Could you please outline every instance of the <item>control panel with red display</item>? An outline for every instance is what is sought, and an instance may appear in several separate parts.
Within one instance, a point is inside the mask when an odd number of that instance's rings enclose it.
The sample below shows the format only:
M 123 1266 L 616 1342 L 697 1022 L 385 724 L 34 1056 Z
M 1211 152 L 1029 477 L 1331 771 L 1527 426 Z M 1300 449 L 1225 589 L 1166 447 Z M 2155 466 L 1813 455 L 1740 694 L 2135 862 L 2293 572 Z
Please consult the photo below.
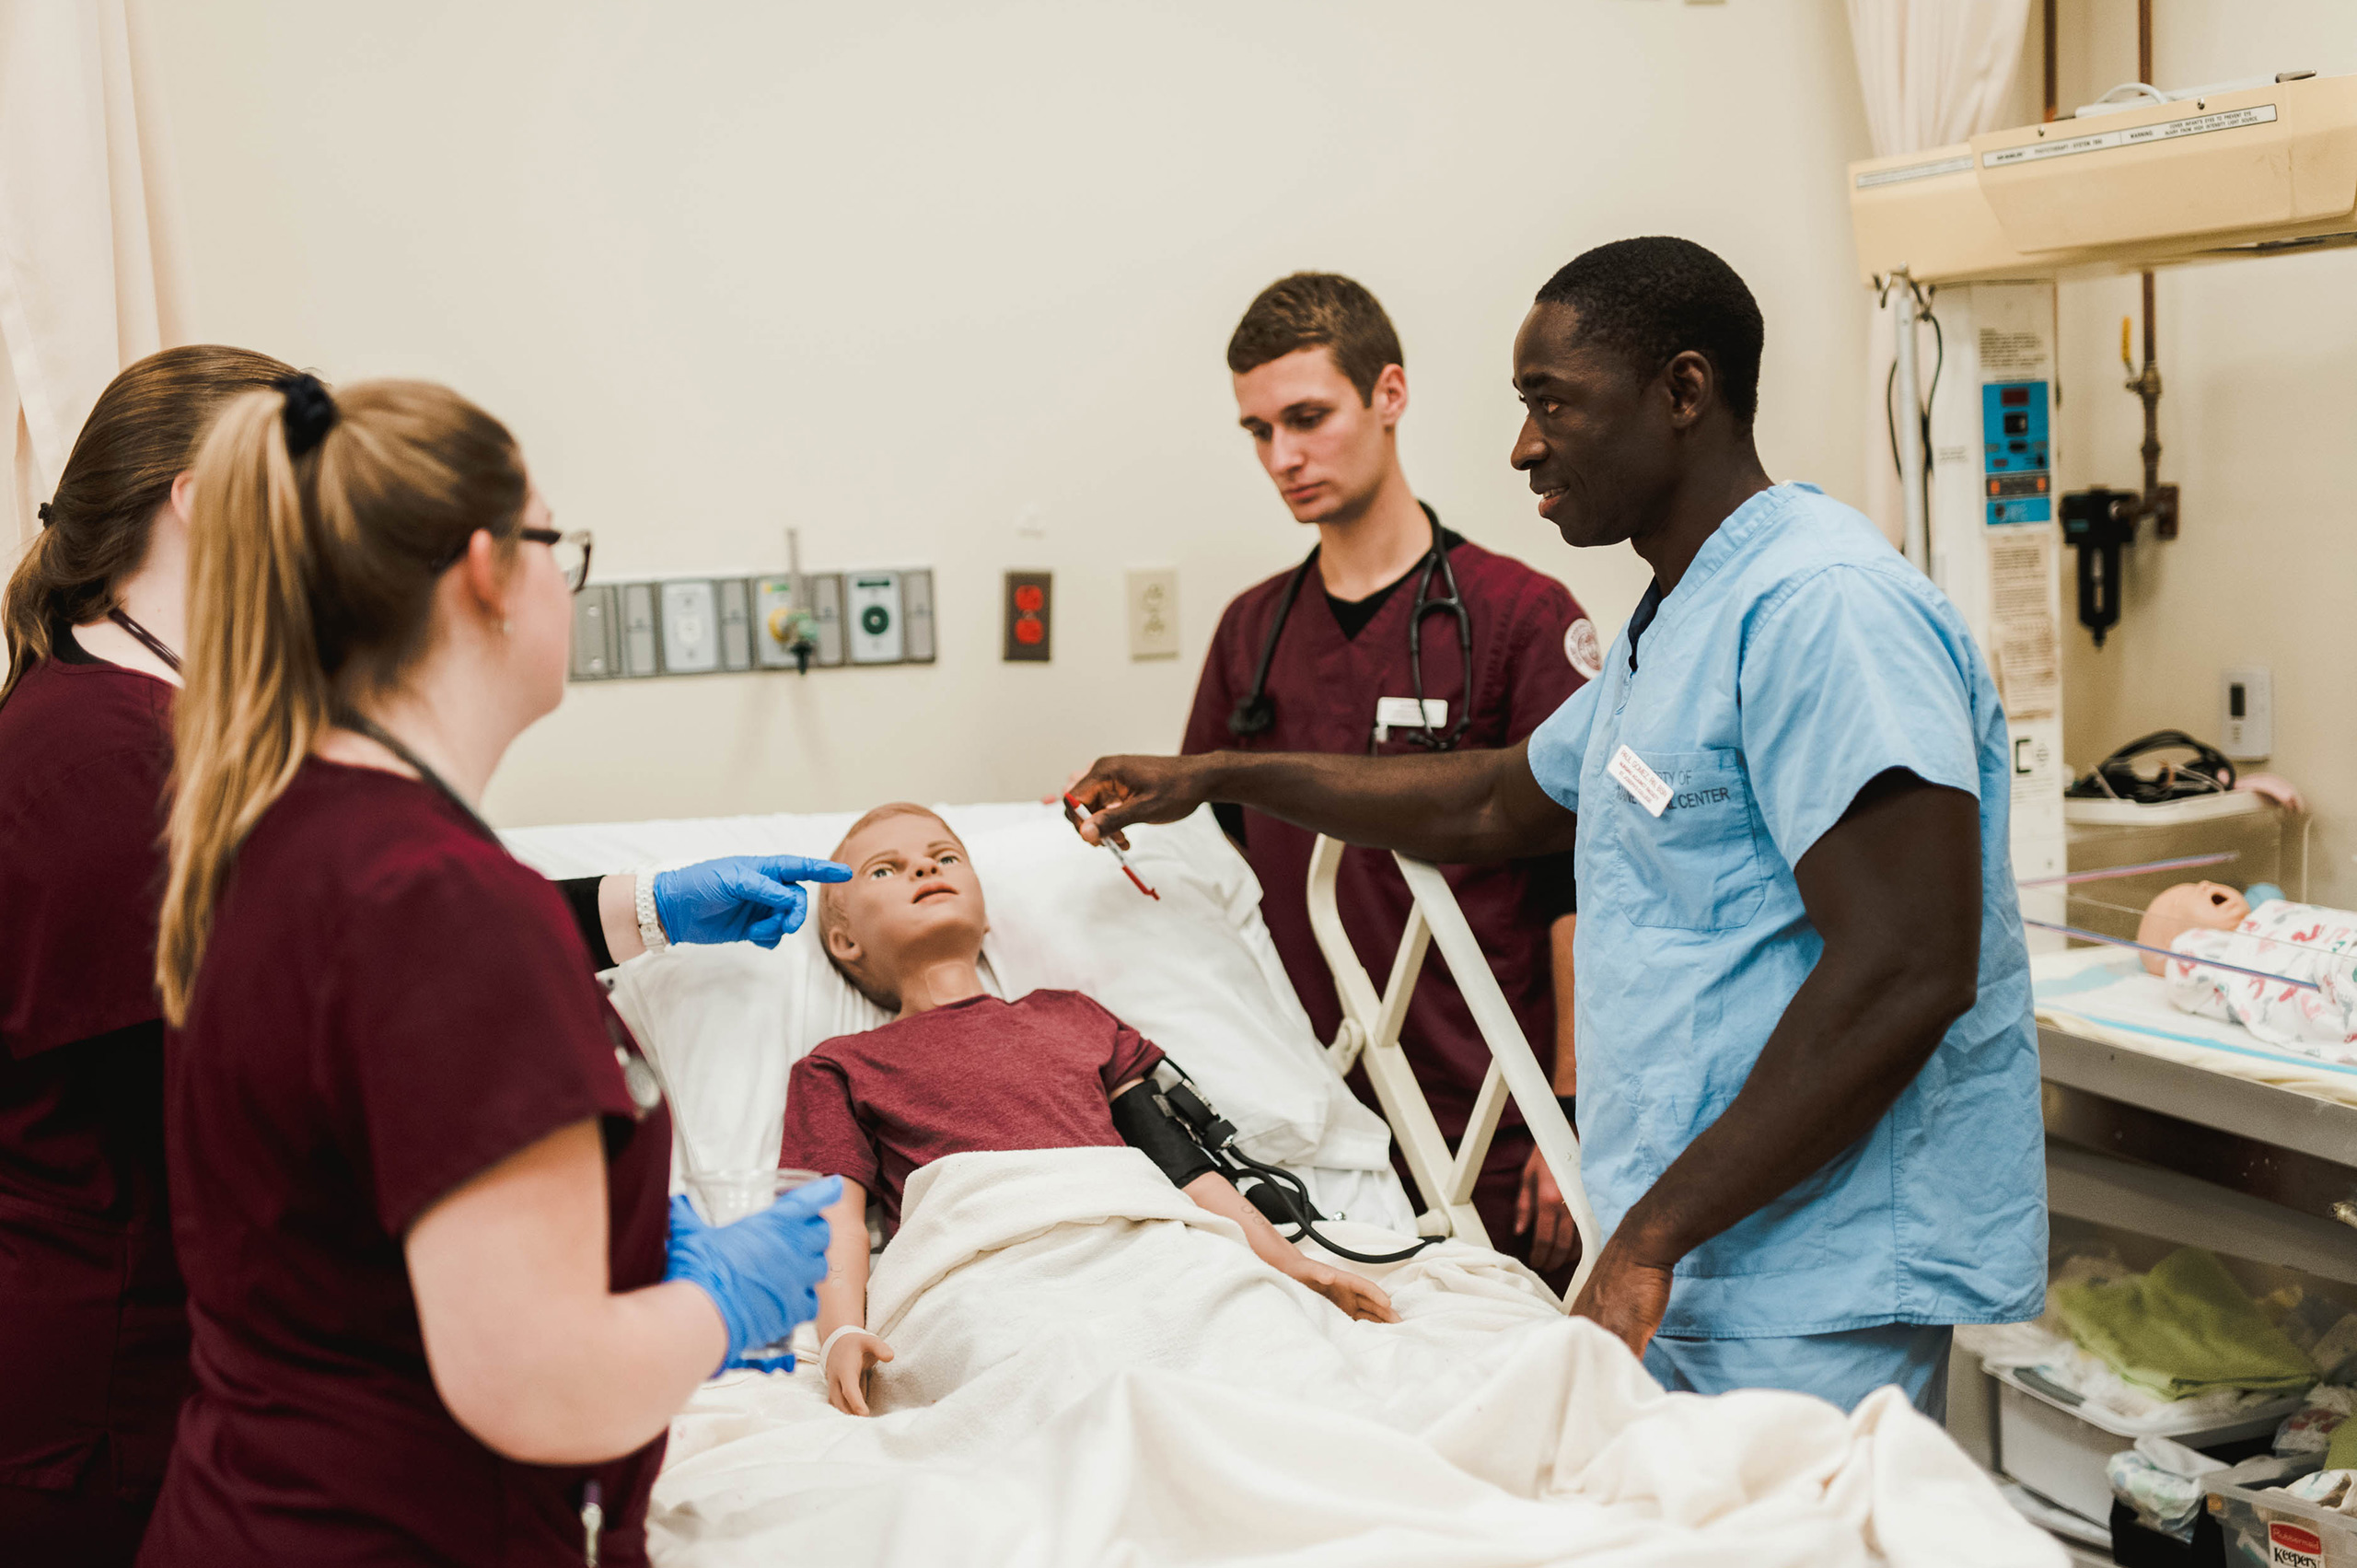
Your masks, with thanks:
M 1984 491 L 1989 526 L 2050 522 L 2052 517 L 2049 427 L 2049 381 L 1992 382 L 1983 386 Z

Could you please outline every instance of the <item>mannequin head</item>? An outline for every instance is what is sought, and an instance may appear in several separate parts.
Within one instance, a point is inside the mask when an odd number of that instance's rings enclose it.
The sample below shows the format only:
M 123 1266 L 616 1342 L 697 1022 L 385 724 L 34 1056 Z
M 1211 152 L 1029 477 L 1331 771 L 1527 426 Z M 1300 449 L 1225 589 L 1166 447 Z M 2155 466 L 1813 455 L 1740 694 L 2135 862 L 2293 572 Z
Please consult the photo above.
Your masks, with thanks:
M 2181 933 L 2189 929 L 2232 930 L 2249 915 L 2249 906 L 2241 893 L 2224 885 L 2206 881 L 2174 885 L 2153 898 L 2138 929 L 2137 941 L 2152 947 L 2168 948 Z M 2152 952 L 2142 956 L 2148 973 L 2161 975 L 2166 961 Z
M 981 886 L 960 841 L 941 819 L 920 806 L 892 803 L 869 812 L 851 828 L 834 855 L 853 869 L 851 880 L 819 888 L 819 940 L 831 964 L 865 995 L 889 1012 L 902 1012 L 904 981 L 927 966 L 946 963 L 971 967 L 979 958 L 988 922 Z

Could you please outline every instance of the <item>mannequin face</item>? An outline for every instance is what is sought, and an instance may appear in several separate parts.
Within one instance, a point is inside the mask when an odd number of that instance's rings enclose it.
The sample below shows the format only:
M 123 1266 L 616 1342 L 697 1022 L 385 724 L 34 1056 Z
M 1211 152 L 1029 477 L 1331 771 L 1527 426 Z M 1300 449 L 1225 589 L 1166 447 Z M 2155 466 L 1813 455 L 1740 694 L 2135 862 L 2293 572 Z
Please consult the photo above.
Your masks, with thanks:
M 2241 893 L 2223 885 L 2207 881 L 2173 885 L 2153 899 L 2139 927 L 2137 940 L 2149 947 L 2166 948 L 2187 929 L 2232 930 L 2248 917 L 2249 906 Z M 2154 953 L 2142 954 L 2142 963 L 2150 974 L 2161 975 L 2166 961 Z
M 905 975 L 923 964 L 944 961 L 972 963 L 978 958 L 989 923 L 982 891 L 962 844 L 946 824 L 928 812 L 900 811 L 865 824 L 837 847 L 836 857 L 853 868 L 850 881 L 820 889 L 823 940 L 830 956 L 881 993 L 898 993 Z

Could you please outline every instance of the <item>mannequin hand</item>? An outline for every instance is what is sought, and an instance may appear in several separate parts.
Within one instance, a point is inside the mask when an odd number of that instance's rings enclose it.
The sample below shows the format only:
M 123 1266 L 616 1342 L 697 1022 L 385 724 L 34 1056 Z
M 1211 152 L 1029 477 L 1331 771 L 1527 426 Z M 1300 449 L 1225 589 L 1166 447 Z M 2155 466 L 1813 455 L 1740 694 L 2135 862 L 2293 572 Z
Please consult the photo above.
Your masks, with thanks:
M 1574 1315 L 1589 1318 L 1622 1340 L 1641 1357 L 1665 1316 L 1672 1286 L 1672 1265 L 1637 1260 L 1631 1250 L 1618 1247 L 1608 1242 L 1589 1279 L 1571 1308 Z
M 1515 1235 L 1532 1234 L 1529 1261 L 1533 1270 L 1549 1274 L 1577 1262 L 1584 1245 L 1552 1171 L 1538 1150 L 1532 1148 L 1523 1172 L 1515 1221 Z
M 1206 797 L 1200 784 L 1206 759 L 1194 756 L 1122 756 L 1099 759 L 1068 792 L 1091 811 L 1085 819 L 1067 810 L 1082 838 L 1092 845 L 1109 838 L 1126 850 L 1131 845 L 1120 829 L 1132 823 L 1165 823 L 1181 820 L 1202 805 Z
M 808 895 L 799 883 L 848 881 L 852 871 L 836 862 L 784 854 L 724 857 L 655 875 L 653 899 L 664 931 L 674 944 L 712 944 L 749 940 L 770 949 L 804 923 Z
M 704 1291 L 718 1309 L 727 1334 L 726 1363 L 736 1363 L 747 1351 L 784 1341 L 795 1326 L 817 1316 L 815 1286 L 826 1274 L 830 1225 L 821 1211 L 841 1198 L 842 1179 L 832 1177 L 792 1190 L 770 1207 L 727 1226 L 708 1226 L 683 1195 L 673 1197 L 665 1281 L 685 1280 Z
M 872 1414 L 865 1399 L 868 1375 L 876 1365 L 894 1360 L 894 1352 L 881 1338 L 864 1332 L 846 1334 L 836 1342 L 823 1369 L 830 1405 L 845 1413 L 865 1417 Z
M 1399 1319 L 1387 1295 L 1376 1283 L 1350 1272 L 1304 1256 L 1299 1268 L 1290 1271 L 1292 1277 L 1324 1296 L 1353 1318 L 1368 1321 L 1397 1323 Z

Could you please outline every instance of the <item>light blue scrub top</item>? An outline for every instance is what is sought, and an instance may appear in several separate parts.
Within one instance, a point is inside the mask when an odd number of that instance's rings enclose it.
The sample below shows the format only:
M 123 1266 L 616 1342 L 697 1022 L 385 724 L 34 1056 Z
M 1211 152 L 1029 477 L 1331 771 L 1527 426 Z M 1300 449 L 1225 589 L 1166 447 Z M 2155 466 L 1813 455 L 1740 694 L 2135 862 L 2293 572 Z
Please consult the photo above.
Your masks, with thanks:
M 1977 1005 L 1949 1029 L 1922 1072 L 1858 1144 L 1680 1261 L 1662 1332 L 1708 1339 L 1823 1333 L 1891 1323 L 1951 1324 L 2026 1319 L 2041 1310 L 2048 1236 L 2039 1075 L 2026 954 L 2008 850 L 2010 766 L 2006 725 L 1992 679 L 1957 611 L 1863 516 L 1805 484 L 1782 484 L 1751 497 L 1719 527 L 1666 599 L 1651 588 L 1594 679 L 1532 734 L 1528 761 L 1546 793 L 1579 814 L 1574 861 L 1581 900 L 1574 947 L 1583 1178 L 1608 1233 L 1742 1087 L 1770 1034 L 1822 951 L 1791 869 L 1874 777 L 1893 767 L 1973 795 L 1980 803 L 1983 912 Z M 1624 743 L 1676 792 L 1657 819 L 1605 770 Z

